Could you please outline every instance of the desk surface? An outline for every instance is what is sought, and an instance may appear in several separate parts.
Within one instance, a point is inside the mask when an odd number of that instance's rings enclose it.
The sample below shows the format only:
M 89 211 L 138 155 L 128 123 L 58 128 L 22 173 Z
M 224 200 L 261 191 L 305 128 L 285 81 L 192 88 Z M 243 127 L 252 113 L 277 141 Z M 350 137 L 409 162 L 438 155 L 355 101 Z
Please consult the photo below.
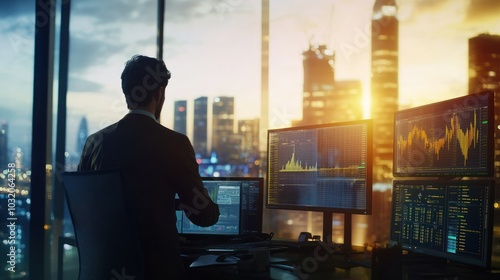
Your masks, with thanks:
M 233 259 L 225 264 L 220 263 L 206 266 L 189 267 L 189 275 L 194 279 L 201 276 L 205 279 L 211 279 L 207 276 L 213 276 L 219 279 L 323 279 L 370 279 L 370 269 L 361 267 L 357 264 L 350 263 L 344 254 L 328 254 L 319 250 L 305 254 L 300 252 L 286 252 L 280 251 L 273 253 L 270 258 L 269 264 L 265 270 L 260 272 L 256 272 L 246 269 L 242 270 L 240 266 Z M 354 272 L 356 277 L 352 278 Z M 212 256 L 207 259 L 213 259 Z
M 371 258 L 370 252 L 359 251 L 349 255 L 336 253 L 328 254 L 324 251 L 318 250 L 306 254 L 301 252 L 281 251 L 271 254 L 269 265 L 264 271 L 256 272 L 247 269 L 241 270 L 235 262 L 224 265 L 217 265 L 193 268 L 188 269 L 192 279 L 210 279 L 210 275 L 218 279 L 306 279 L 310 280 L 329 279 L 386 280 L 389 274 L 395 279 L 424 280 L 428 279 L 437 280 L 474 280 L 479 279 L 483 280 L 500 279 L 500 274 L 483 271 L 472 270 L 472 269 L 439 263 L 429 262 L 422 262 L 414 263 L 401 261 L 400 255 L 395 255 L 396 257 L 374 267 L 366 260 Z

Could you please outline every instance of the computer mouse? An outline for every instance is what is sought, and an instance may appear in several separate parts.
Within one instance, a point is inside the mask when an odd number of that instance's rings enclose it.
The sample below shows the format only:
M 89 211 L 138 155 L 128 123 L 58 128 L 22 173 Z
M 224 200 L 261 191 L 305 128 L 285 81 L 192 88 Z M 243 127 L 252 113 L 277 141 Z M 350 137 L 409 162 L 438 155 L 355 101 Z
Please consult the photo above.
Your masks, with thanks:
M 216 258 L 216 262 L 232 262 L 240 260 L 239 258 L 231 254 L 222 254 L 224 255 L 220 255 Z

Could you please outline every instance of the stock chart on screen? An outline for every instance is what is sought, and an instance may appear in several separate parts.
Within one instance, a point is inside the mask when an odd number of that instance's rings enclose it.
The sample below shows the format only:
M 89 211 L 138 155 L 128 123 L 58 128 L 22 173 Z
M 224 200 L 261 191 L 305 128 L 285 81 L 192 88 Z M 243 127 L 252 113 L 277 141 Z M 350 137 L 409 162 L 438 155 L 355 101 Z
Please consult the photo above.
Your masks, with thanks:
M 371 158 L 372 149 L 371 132 L 371 120 L 358 121 L 268 130 L 268 160 L 267 193 L 267 207 L 284 209 L 330 211 L 364 214 L 371 212 L 371 175 L 372 171 Z
M 394 176 L 433 176 L 438 177 L 461 176 L 493 176 L 493 92 L 484 92 L 452 99 L 396 112 L 395 117 L 394 162 Z

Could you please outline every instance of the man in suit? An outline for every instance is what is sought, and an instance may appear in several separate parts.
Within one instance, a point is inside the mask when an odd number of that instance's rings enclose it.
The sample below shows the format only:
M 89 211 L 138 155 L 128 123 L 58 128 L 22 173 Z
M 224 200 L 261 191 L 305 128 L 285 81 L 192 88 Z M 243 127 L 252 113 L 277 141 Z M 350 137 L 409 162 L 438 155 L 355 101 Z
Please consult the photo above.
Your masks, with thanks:
M 204 227 L 212 225 L 218 221 L 219 213 L 218 205 L 213 202 L 207 194 L 200 177 L 193 147 L 186 136 L 166 128 L 157 122 L 159 118 L 165 98 L 165 90 L 171 75 L 163 62 L 151 57 L 137 55 L 132 57 L 126 64 L 121 76 L 123 90 L 129 111 L 121 120 L 89 136 L 85 144 L 78 170 L 96 170 L 114 168 L 121 168 L 124 176 L 126 195 L 131 201 L 139 233 L 145 264 L 145 279 L 182 279 L 184 273 L 182 259 L 180 255 L 179 238 L 176 226 L 175 203 L 175 194 L 179 195 L 180 207 L 194 224 Z

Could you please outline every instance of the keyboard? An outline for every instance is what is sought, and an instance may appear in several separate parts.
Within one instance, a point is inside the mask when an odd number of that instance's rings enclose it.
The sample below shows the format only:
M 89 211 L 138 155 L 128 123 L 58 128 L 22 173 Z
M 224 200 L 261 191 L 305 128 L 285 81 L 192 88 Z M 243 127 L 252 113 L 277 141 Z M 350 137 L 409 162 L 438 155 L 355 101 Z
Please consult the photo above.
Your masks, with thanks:
M 270 243 L 271 246 L 278 246 L 287 247 L 293 249 L 301 249 L 310 248 L 314 249 L 315 247 L 322 246 L 323 246 L 327 243 L 323 243 L 323 245 L 320 244 L 321 241 L 302 241 L 282 240 L 271 240 Z
M 253 248 L 263 247 L 267 247 L 272 251 L 279 251 L 285 249 L 292 251 L 312 251 L 319 246 L 323 247 L 328 246 L 334 246 L 334 245 L 325 243 L 320 241 L 302 241 L 302 242 L 287 240 L 262 240 L 264 241 L 240 242 L 232 242 L 216 243 L 207 245 L 189 246 L 183 246 L 181 250 L 186 253 L 190 253 L 215 252 L 244 252 L 249 250 Z
M 253 248 L 264 247 L 269 247 L 269 241 L 258 241 L 254 242 L 232 243 L 226 243 L 216 244 L 210 245 L 206 247 L 206 251 L 211 252 L 232 252 L 247 251 Z

